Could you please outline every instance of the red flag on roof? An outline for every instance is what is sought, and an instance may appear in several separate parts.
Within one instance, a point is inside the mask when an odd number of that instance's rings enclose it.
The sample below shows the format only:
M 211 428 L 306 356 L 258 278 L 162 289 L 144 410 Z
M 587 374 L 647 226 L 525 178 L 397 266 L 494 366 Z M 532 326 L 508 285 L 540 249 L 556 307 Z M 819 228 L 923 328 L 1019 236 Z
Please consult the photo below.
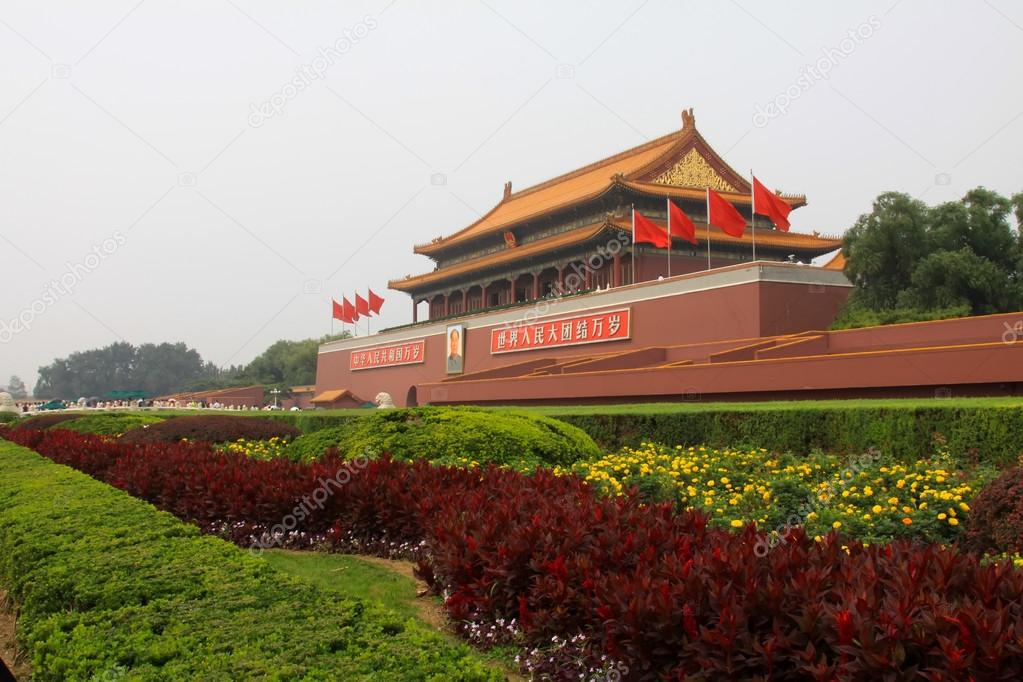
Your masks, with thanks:
M 660 248 L 668 248 L 670 245 L 670 240 L 666 231 L 645 217 L 633 208 L 633 243 L 648 243 Z
M 728 235 L 739 238 L 743 237 L 746 225 L 746 221 L 735 207 L 717 193 L 708 188 L 708 223 L 721 229 Z
M 338 303 L 337 301 L 332 299 L 332 317 L 343 322 L 350 322 L 346 318 L 342 304 Z
M 695 245 L 697 241 L 695 234 L 695 226 L 691 219 L 672 201 L 668 199 L 669 215 L 669 231 L 672 236 L 681 238 Z
M 364 316 L 368 317 L 370 314 L 370 307 L 368 301 L 364 299 L 357 293 L 355 295 L 355 307 L 357 312 L 360 316 Z
M 385 299 L 377 295 L 370 289 L 368 289 L 368 297 L 369 307 L 372 313 L 378 314 L 383 304 Z
M 353 323 L 359 319 L 359 315 L 355 306 L 345 297 L 342 298 L 344 313 L 349 323 Z
M 753 182 L 753 198 L 756 214 L 769 217 L 778 229 L 787 232 L 790 226 L 788 216 L 792 209 L 790 205 L 779 196 L 764 186 L 754 175 Z

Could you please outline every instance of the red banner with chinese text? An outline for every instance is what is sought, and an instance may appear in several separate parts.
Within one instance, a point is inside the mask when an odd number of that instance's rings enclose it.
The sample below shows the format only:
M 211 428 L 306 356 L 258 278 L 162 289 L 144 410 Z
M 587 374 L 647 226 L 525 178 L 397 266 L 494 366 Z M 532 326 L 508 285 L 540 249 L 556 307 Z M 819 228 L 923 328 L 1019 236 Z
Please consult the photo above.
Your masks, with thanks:
M 495 354 L 562 347 L 630 339 L 631 325 L 631 309 L 626 308 L 598 313 L 575 316 L 546 321 L 539 321 L 510 326 L 503 326 L 491 330 L 491 354 Z
M 418 339 L 401 343 L 364 349 L 351 350 L 349 357 L 349 367 L 350 371 L 423 363 L 425 355 L 425 339 Z

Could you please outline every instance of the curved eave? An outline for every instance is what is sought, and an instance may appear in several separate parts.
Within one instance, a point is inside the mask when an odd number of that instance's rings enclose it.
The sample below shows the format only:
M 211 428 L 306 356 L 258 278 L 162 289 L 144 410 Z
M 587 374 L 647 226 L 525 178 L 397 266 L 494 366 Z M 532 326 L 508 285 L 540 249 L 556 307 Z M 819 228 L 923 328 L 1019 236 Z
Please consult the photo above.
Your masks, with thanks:
M 674 153 L 683 144 L 691 140 L 691 130 L 684 129 L 674 131 L 638 146 L 618 153 L 543 182 L 513 193 L 505 197 L 487 213 L 466 227 L 450 235 L 438 238 L 428 243 L 414 246 L 414 253 L 430 256 L 446 248 L 454 246 L 468 238 L 474 238 L 507 229 L 540 215 L 589 199 L 600 194 L 604 189 L 584 195 L 579 195 L 557 205 L 547 204 L 532 213 L 487 228 L 483 231 L 473 234 L 474 230 L 490 218 L 496 211 L 507 203 L 519 200 L 569 181 L 578 179 L 605 167 L 609 167 L 608 178 L 614 175 L 615 164 L 625 163 L 633 157 L 653 152 L 659 148 L 664 147 L 651 161 L 644 162 L 633 168 L 624 169 L 630 176 L 640 169 L 644 169 Z
M 618 179 L 618 184 L 641 194 L 652 196 L 694 200 L 706 200 L 706 188 L 692 188 L 639 181 L 626 180 Z M 751 197 L 749 193 L 717 192 L 731 203 L 739 205 L 751 205 Z M 779 197 L 793 209 L 797 209 L 807 204 L 805 195 L 787 195 L 783 194 Z
M 507 249 L 459 263 L 443 269 L 419 275 L 388 281 L 388 288 L 407 293 L 418 288 L 484 269 L 512 263 L 537 255 L 583 243 L 595 237 L 610 226 L 618 227 L 610 222 L 604 221 L 579 228 L 533 242 Z
M 575 206 L 594 201 L 618 187 L 622 187 L 645 195 L 671 198 L 701 200 L 705 198 L 705 188 L 690 188 L 614 177 L 610 177 L 607 184 L 592 193 L 571 199 L 557 205 L 544 207 L 540 210 L 509 223 L 496 226 L 473 237 L 476 238 L 510 229 L 553 212 L 568 210 Z M 444 240 L 414 247 L 414 252 L 421 255 L 432 256 L 456 244 Z M 720 195 L 730 202 L 739 205 L 751 205 L 751 195 L 746 192 L 719 192 Z M 794 210 L 807 204 L 805 195 L 780 195 Z M 502 204 L 498 204 L 474 225 L 479 223 L 498 209 Z
M 757 245 L 771 248 L 796 250 L 808 255 L 823 255 L 841 246 L 842 242 L 840 238 L 826 237 L 796 232 L 784 232 L 777 230 L 758 230 L 757 235 Z M 716 228 L 710 228 L 710 244 L 737 246 L 752 244 L 750 234 L 742 238 L 733 237 Z M 695 223 L 696 249 L 705 248 L 708 237 L 708 226 L 704 223 Z M 622 219 L 609 222 L 617 229 L 624 232 L 631 232 L 631 223 Z M 675 236 L 675 244 L 688 243 Z M 665 225 L 657 221 L 652 221 L 660 227 L 666 229 Z

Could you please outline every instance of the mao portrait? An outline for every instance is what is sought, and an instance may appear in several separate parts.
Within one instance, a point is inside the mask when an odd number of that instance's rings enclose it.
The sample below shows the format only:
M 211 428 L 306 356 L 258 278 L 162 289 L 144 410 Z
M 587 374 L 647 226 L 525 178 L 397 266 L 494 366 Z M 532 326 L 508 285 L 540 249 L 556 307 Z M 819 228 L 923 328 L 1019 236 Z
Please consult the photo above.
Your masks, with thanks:
M 447 329 L 446 340 L 447 338 L 447 348 L 446 371 L 449 374 L 459 374 L 463 372 L 464 364 L 464 336 L 465 332 L 464 325 L 450 325 Z

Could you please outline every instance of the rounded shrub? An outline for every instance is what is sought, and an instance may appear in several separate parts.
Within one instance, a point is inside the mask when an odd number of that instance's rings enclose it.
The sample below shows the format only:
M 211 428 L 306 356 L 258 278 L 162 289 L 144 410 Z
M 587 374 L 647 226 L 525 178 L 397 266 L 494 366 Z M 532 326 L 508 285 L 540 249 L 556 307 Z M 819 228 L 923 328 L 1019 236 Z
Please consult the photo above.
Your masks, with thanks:
M 445 464 L 491 463 L 523 469 L 543 465 L 569 465 L 577 461 L 599 457 L 602 453 L 595 442 L 582 430 L 555 419 L 523 412 L 486 410 L 475 408 L 424 407 L 408 409 L 381 410 L 340 427 L 326 429 L 302 436 L 289 446 L 289 457 L 305 461 L 314 460 L 333 447 L 343 458 L 388 453 L 397 459 L 410 460 L 422 459 Z
M 1023 553 L 1023 467 L 1017 466 L 1005 471 L 997 478 L 988 483 L 971 502 L 966 535 L 964 545 L 975 552 L 999 554 L 1005 553 L 1014 554 Z
M 120 440 L 130 443 L 171 443 L 186 439 L 190 441 L 203 441 L 213 443 L 233 442 L 241 439 L 252 440 L 267 440 L 273 437 L 286 438 L 293 438 L 299 435 L 299 431 L 294 427 L 281 421 L 253 417 L 222 415 L 197 415 L 171 418 L 157 423 L 139 426 L 123 434 Z
M 118 436 L 138 427 L 163 422 L 167 417 L 154 414 L 112 413 L 100 413 L 83 416 L 65 424 L 59 425 L 55 428 L 62 428 L 80 433 L 87 433 L 110 436 Z
M 71 413 L 61 412 L 50 413 L 33 416 L 23 420 L 16 428 L 28 430 L 41 430 L 50 428 L 50 427 L 83 417 L 85 415 L 80 412 Z
M 19 420 L 20 418 L 18 414 L 13 412 L 0 412 L 0 424 L 5 424 L 15 422 Z

